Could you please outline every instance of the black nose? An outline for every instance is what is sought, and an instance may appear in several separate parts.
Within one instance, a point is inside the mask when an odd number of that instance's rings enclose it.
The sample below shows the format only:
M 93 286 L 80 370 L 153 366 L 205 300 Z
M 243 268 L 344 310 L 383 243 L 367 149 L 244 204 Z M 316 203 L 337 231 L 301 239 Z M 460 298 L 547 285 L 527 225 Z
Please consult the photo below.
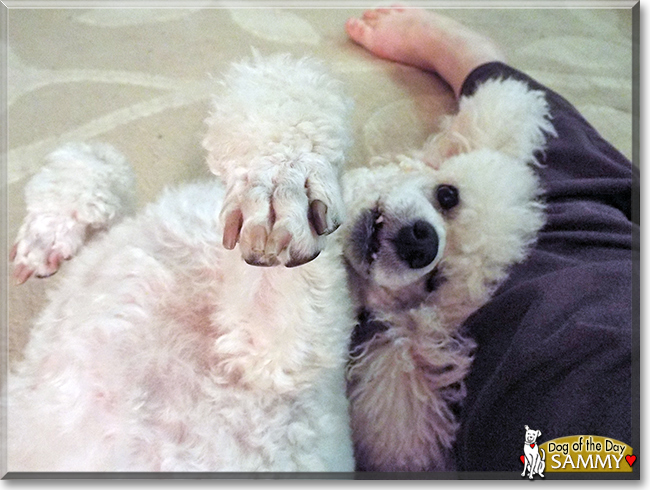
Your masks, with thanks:
M 400 229 L 393 241 L 397 255 L 413 269 L 417 269 L 425 267 L 431 263 L 435 258 L 438 252 L 439 239 L 434 227 L 426 221 L 420 220 L 412 224 L 404 227 Z

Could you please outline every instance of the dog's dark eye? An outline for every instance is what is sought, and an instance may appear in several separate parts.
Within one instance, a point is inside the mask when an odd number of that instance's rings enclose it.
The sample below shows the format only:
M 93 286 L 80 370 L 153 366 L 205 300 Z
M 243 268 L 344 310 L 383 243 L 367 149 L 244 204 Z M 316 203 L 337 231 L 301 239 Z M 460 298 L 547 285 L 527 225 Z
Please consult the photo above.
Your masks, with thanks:
M 457 188 L 453 186 L 444 184 L 437 187 L 436 192 L 436 198 L 442 209 L 448 210 L 458 205 L 459 201 L 459 193 Z

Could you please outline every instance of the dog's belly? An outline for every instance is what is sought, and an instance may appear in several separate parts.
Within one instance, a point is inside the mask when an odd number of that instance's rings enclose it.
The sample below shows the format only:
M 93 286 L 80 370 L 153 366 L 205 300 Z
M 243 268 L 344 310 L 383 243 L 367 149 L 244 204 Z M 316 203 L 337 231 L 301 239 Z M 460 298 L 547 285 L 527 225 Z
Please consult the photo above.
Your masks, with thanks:
M 74 260 L 33 331 L 24 361 L 10 381 L 9 469 L 13 471 L 60 470 L 79 471 L 240 471 L 353 470 L 344 386 L 343 367 L 352 318 L 346 307 L 344 273 L 336 264 L 335 253 L 326 251 L 315 266 L 266 269 L 245 265 L 236 251 L 224 251 L 217 221 L 221 190 L 206 184 L 171 193 L 137 217 L 117 227 Z M 310 291 L 292 298 L 292 292 Z

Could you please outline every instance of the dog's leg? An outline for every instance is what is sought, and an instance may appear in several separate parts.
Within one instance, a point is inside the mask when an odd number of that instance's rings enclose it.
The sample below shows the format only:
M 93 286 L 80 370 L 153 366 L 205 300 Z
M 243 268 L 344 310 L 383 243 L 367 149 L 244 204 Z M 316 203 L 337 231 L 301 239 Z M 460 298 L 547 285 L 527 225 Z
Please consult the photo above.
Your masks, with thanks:
M 282 395 L 287 403 L 292 403 L 291 428 L 280 431 L 294 441 L 280 446 L 292 453 L 290 458 L 298 469 L 352 470 L 353 466 L 347 405 L 344 387 L 344 369 L 353 318 L 338 248 L 326 236 L 338 227 L 344 213 L 338 177 L 349 141 L 348 104 L 340 92 L 340 84 L 332 80 L 317 64 L 307 60 L 294 60 L 282 55 L 235 65 L 225 77 L 225 91 L 215 99 L 203 145 L 207 152 L 207 164 L 225 186 L 224 203 L 218 214 L 225 248 L 234 251 L 224 253 L 221 262 L 223 282 L 214 319 L 219 335 L 212 347 L 217 361 L 211 371 L 220 384 L 236 384 L 251 392 L 262 390 L 272 396 Z M 283 455 L 275 450 L 276 469 Z
M 49 154 L 45 167 L 30 180 L 25 189 L 25 198 L 28 213 L 18 233 L 9 258 L 16 264 L 13 275 L 19 284 L 25 282 L 33 273 L 38 277 L 46 277 L 56 272 L 62 261 L 71 258 L 83 244 L 88 231 L 106 228 L 132 210 L 134 199 L 134 180 L 131 168 L 122 155 L 108 145 L 100 144 L 69 144 Z
M 347 147 L 350 143 L 348 113 L 350 102 L 341 92 L 340 83 L 332 79 L 317 62 L 308 59 L 294 60 L 284 55 L 267 58 L 257 57 L 249 63 L 236 64 L 226 76 L 226 92 L 214 100 L 214 109 L 207 121 L 209 128 L 202 145 L 208 150 L 207 161 L 212 171 L 222 179 L 227 191 L 221 216 L 224 227 L 224 246 L 230 250 L 239 243 L 241 254 L 248 263 L 266 266 L 281 264 L 293 266 L 308 262 L 320 253 L 324 245 L 323 237 L 336 229 L 342 220 L 344 212 L 339 187 L 339 173 Z
M 474 94 L 460 99 L 458 113 L 444 121 L 442 131 L 430 139 L 424 147 L 424 159 L 431 165 L 438 168 L 444 160 L 455 155 L 483 148 L 500 151 L 516 159 L 533 162 L 535 152 L 543 149 L 547 135 L 557 134 L 549 118 L 549 108 L 543 92 L 531 90 L 523 81 L 511 80 L 489 80 L 479 87 Z
M 537 473 L 540 477 L 544 478 L 545 464 L 545 453 L 543 449 L 540 449 L 541 453 L 539 457 Z
M 524 468 L 522 473 L 521 476 L 524 477 L 526 476 L 526 472 L 528 468 L 528 460 L 527 456 L 524 456 Z
M 261 468 L 285 471 L 352 471 L 354 466 L 344 371 L 354 318 L 347 289 L 345 272 L 340 261 L 340 250 L 332 238 L 317 259 L 299 267 L 286 267 L 275 264 L 296 265 L 310 254 L 298 254 L 301 236 L 306 244 L 317 244 L 320 238 L 308 217 L 308 189 L 303 185 L 292 188 L 291 182 L 279 184 L 274 194 L 287 193 L 283 199 L 253 200 L 255 189 L 244 189 L 242 195 L 230 195 L 231 202 L 240 202 L 243 210 L 272 209 L 277 221 L 268 223 L 265 213 L 260 213 L 256 228 L 247 231 L 247 219 L 252 215 L 242 212 L 243 225 L 239 245 L 248 263 L 276 267 L 253 267 L 244 262 L 237 250 L 223 252 L 220 258 L 220 291 L 213 316 L 214 328 L 219 334 L 210 349 L 216 361 L 211 368 L 211 375 L 220 385 L 241 387 L 245 393 L 265 393 L 268 401 L 281 396 L 280 405 L 289 402 L 291 414 L 288 421 L 257 418 L 249 424 L 252 433 L 269 432 L 268 440 L 277 446 L 273 454 L 274 461 Z M 259 451 L 261 459 L 267 458 L 266 447 L 241 449 L 252 457 Z M 294 221 L 288 221 L 287 209 L 294 209 Z M 273 245 L 279 235 L 285 242 Z M 288 424 L 279 430 L 275 423 Z M 273 443 L 273 436 L 282 439 Z
M 538 463 L 538 459 L 537 455 L 533 453 L 531 456 L 530 469 L 529 473 L 529 477 L 531 480 L 536 472 L 536 471 Z
M 451 451 L 458 426 L 451 407 L 464 399 L 463 380 L 471 365 L 471 354 L 474 344 L 471 340 L 438 332 L 413 332 L 414 325 L 420 324 L 416 317 L 411 325 L 393 325 L 360 347 L 361 354 L 353 360 L 349 373 L 349 388 L 357 462 L 364 470 L 391 471 L 452 470 Z M 413 313 L 427 315 L 432 312 Z
M 531 453 L 531 455 L 526 455 L 525 460 L 526 458 L 526 462 L 525 466 L 523 475 L 522 476 L 526 477 L 526 471 L 528 471 L 528 478 L 532 478 L 530 475 L 533 470 L 533 463 L 534 457 Z

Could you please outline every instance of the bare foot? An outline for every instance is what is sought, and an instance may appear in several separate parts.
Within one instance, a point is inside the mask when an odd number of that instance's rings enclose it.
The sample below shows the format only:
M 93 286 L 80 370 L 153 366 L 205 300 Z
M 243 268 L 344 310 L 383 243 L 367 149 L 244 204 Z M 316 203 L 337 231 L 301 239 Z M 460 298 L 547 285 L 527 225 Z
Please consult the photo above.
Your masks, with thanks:
M 379 57 L 411 65 L 429 71 L 435 71 L 447 81 L 458 96 L 466 77 L 477 67 L 490 61 L 505 61 L 505 57 L 498 46 L 490 39 L 473 31 L 450 18 L 426 10 L 403 7 L 394 7 L 365 11 L 361 19 L 351 18 L 345 23 L 346 30 L 351 39 Z

